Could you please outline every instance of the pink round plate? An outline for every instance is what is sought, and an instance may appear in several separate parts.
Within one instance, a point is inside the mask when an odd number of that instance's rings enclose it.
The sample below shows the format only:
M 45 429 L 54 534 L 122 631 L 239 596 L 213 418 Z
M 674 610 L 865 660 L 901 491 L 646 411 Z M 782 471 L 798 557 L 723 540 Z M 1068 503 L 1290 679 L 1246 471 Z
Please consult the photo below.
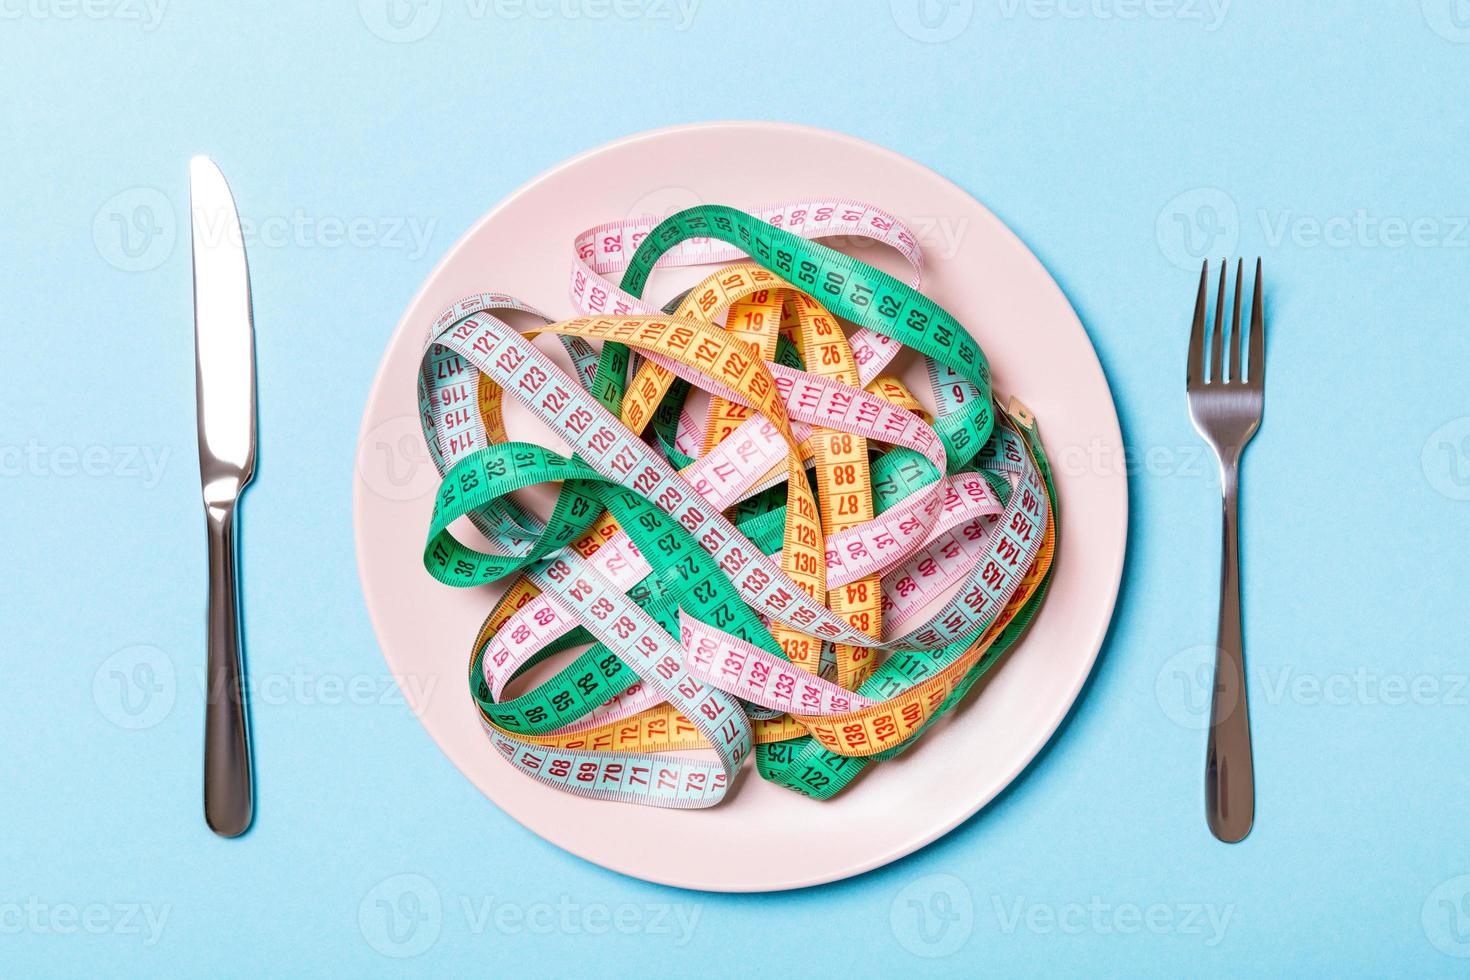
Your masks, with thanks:
M 533 180 L 490 211 L 452 248 L 420 289 L 395 330 L 365 408 L 353 492 L 358 563 L 369 614 L 387 661 L 426 729 L 456 766 L 500 808 L 535 833 L 580 857 L 628 875 L 682 887 L 724 891 L 782 890 L 837 880 L 892 862 L 945 834 L 990 801 L 1027 766 L 1063 720 L 1091 669 L 1113 612 L 1125 548 L 1128 497 L 1124 467 L 1095 464 L 1124 457 L 1110 390 L 1089 340 L 1063 293 L 1025 245 L 988 210 L 948 180 L 896 153 L 846 136 L 799 126 L 764 123 L 718 123 L 646 132 L 588 152 Z M 815 802 L 765 782 L 749 770 L 723 804 L 705 811 L 666 810 L 575 798 L 521 776 L 498 756 L 481 731 L 465 680 L 469 644 L 496 595 L 488 590 L 458 590 L 438 584 L 422 569 L 421 554 L 437 479 L 420 436 L 414 388 L 425 332 L 437 313 L 465 294 L 487 290 L 508 292 L 555 316 L 572 316 L 566 285 L 574 235 L 602 222 L 711 202 L 745 207 L 821 198 L 863 200 L 892 211 L 915 228 L 925 252 L 924 290 L 965 323 L 989 355 L 1000 396 L 1018 396 L 1034 411 L 1056 472 L 1062 535 L 1051 593 L 1027 637 L 964 704 L 900 759 L 874 767 L 832 802 Z M 660 273 L 649 294 L 662 299 L 710 270 Z M 867 248 L 861 256 L 896 269 L 885 249 Z

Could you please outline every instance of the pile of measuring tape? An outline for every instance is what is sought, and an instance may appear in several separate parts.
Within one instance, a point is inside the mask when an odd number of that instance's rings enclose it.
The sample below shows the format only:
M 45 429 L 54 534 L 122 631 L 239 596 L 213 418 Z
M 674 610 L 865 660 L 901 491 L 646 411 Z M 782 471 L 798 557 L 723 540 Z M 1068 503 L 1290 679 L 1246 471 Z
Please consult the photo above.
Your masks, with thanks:
M 423 559 L 433 577 L 456 588 L 509 583 L 472 644 L 470 690 L 488 739 L 511 765 L 535 779 L 581 796 L 691 809 L 719 803 L 752 750 L 761 777 L 811 797 L 832 798 L 872 762 L 894 758 L 956 704 L 1017 640 L 1044 599 L 1057 542 L 1055 491 L 1032 416 L 1018 403 L 995 402 L 986 357 L 962 325 L 921 291 L 922 257 L 913 233 L 882 209 L 846 201 L 793 204 L 748 213 L 725 206 L 696 206 L 663 220 L 604 224 L 577 236 L 569 289 L 579 317 L 556 322 L 506 294 L 468 296 L 440 316 L 429 331 L 417 389 L 425 437 L 442 477 Z M 717 265 L 719 269 L 662 310 L 642 296 L 654 267 Z M 813 240 L 836 235 L 896 248 L 913 269 L 908 283 Z M 525 406 L 571 448 L 572 456 L 508 438 L 503 411 L 507 396 Z M 903 347 L 926 358 L 934 415 L 887 368 Z M 516 677 L 559 653 L 569 662 L 534 690 L 506 696 Z M 549 518 L 519 506 L 513 492 L 539 483 L 558 489 Z M 575 365 L 571 376 L 530 341 L 537 333 L 555 335 Z M 451 527 L 467 517 L 488 543 L 466 544 Z

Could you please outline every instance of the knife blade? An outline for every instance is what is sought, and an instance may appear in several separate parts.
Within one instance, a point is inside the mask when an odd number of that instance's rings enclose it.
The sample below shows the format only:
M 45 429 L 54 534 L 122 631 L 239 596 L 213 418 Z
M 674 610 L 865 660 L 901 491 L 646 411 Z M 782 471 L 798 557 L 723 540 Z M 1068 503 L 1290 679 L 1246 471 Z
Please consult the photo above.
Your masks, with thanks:
M 235 837 L 247 830 L 253 817 L 253 789 L 248 717 L 243 680 L 243 649 L 238 610 L 236 518 L 237 500 L 254 475 L 257 431 L 253 322 L 249 275 L 241 227 L 233 198 L 221 170 L 206 156 L 190 160 L 191 235 L 193 262 L 198 442 L 201 483 L 208 537 L 207 688 L 205 731 L 204 807 L 207 825 L 220 836 Z

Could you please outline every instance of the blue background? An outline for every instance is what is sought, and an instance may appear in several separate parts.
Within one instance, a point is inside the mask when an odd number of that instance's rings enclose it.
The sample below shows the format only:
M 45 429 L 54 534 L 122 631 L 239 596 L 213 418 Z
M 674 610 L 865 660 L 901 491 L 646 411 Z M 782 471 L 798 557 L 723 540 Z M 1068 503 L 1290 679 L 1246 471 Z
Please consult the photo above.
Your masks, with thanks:
M 1470 940 L 1465 594 L 1470 485 L 1470 232 L 1470 5 L 1460 0 L 1235 0 L 1222 10 L 1201 0 L 934 0 L 920 20 L 911 1 L 697 2 L 691 19 L 651 1 L 570 0 L 543 18 L 517 3 L 403 0 L 396 28 L 381 0 L 235 4 L 171 1 L 157 19 L 134 0 L 0 0 L 0 310 L 0 597 L 0 974 L 238 975 L 769 969 L 865 974 L 923 969 L 992 974 L 1464 973 Z M 360 410 L 392 325 L 438 257 L 485 209 L 536 173 L 583 149 L 642 129 L 721 117 L 790 120 L 845 131 L 891 147 L 949 176 L 997 211 L 1041 257 L 1075 303 L 1109 373 L 1130 450 L 1133 528 L 1117 620 L 1091 682 L 1058 739 L 1002 799 L 942 841 L 886 869 L 828 887 L 764 897 L 686 893 L 623 878 L 565 855 L 501 815 L 442 756 L 394 691 L 363 609 L 354 563 L 349 499 Z M 186 158 L 203 151 L 218 159 L 263 240 L 252 248 L 260 374 L 261 470 L 244 512 L 259 809 L 251 836 L 231 843 L 210 836 L 199 815 L 204 556 L 195 467 Z M 1201 646 L 1214 642 L 1217 481 L 1187 420 L 1182 390 L 1185 331 L 1198 260 L 1205 253 L 1264 255 L 1269 283 L 1272 372 L 1267 418 L 1245 471 L 1247 628 L 1260 800 L 1255 833 L 1236 848 L 1213 842 L 1202 818 Z M 333 221 L 361 224 L 356 243 L 333 242 Z

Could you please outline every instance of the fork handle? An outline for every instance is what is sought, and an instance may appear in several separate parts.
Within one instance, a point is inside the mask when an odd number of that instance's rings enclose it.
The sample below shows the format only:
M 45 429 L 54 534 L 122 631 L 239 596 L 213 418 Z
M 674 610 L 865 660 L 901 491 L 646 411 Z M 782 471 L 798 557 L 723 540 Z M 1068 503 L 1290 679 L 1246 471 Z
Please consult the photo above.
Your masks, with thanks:
M 1253 759 L 1245 678 L 1240 599 L 1238 527 L 1239 454 L 1232 461 L 1222 463 L 1223 535 L 1217 651 L 1206 762 L 1206 801 L 1209 826 L 1218 839 L 1232 844 L 1241 840 L 1251 831 L 1254 815 Z

